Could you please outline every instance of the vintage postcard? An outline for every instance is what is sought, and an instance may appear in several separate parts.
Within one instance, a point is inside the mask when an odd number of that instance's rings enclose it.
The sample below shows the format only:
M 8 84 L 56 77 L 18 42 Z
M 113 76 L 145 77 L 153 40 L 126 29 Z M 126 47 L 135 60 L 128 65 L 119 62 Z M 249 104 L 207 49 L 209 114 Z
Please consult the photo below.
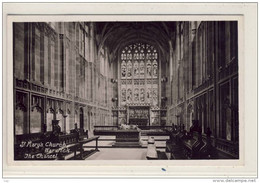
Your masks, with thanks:
M 245 165 L 247 154 L 245 137 L 249 134 L 245 129 L 249 122 L 246 118 L 246 71 L 248 67 L 245 56 L 245 24 L 245 15 L 232 14 L 226 15 L 177 15 L 166 13 L 151 12 L 149 9 L 156 6 L 162 10 L 167 4 L 148 4 L 148 9 L 145 14 L 138 14 L 138 8 L 147 6 L 143 4 L 123 4 L 118 3 L 119 7 L 137 7 L 136 13 L 124 14 L 102 11 L 106 6 L 116 8 L 117 4 L 100 4 L 99 13 L 86 12 L 85 16 L 79 9 L 73 16 L 56 13 L 52 16 L 42 13 L 38 15 L 32 10 L 31 14 L 13 15 L 11 7 L 23 7 L 27 4 L 7 4 L 6 9 L 12 12 L 6 15 L 5 42 L 6 59 L 4 64 L 6 83 L 6 116 L 9 120 L 4 121 L 5 153 L 7 167 L 22 168 L 32 168 L 32 175 L 37 176 L 36 169 L 49 172 L 56 166 L 64 166 L 60 171 L 64 173 L 68 167 L 78 166 L 77 174 L 84 170 L 87 176 L 95 175 L 99 168 L 104 175 L 130 175 L 128 171 L 134 171 L 133 175 L 149 175 L 162 176 L 163 170 L 167 170 L 168 176 L 187 176 L 183 171 L 200 167 L 202 172 L 194 171 L 193 176 L 207 176 L 211 173 L 203 174 L 203 169 L 222 169 L 219 174 L 212 170 L 212 175 L 221 176 L 229 166 L 237 167 Z M 242 169 L 230 170 L 230 175 L 237 176 Z M 86 8 L 95 8 L 98 3 L 84 4 Z M 172 3 L 166 12 L 177 6 L 186 6 Z M 117 171 L 125 165 L 130 170 Z M 137 172 L 143 166 L 150 166 L 145 170 Z M 41 4 L 50 7 L 57 6 L 54 4 Z M 68 4 L 61 4 L 65 11 Z M 256 125 L 256 121 L 250 121 L 251 125 Z M 44 169 L 46 165 L 51 166 L 48 170 Z M 234 5 L 234 9 L 239 7 L 239 3 Z M 19 176 L 28 175 L 20 172 Z M 255 7 L 248 4 L 249 9 Z M 12 171 L 7 173 L 12 177 Z M 230 3 L 223 6 L 230 7 Z M 78 3 L 71 6 L 80 6 Z M 197 4 L 204 8 L 203 4 Z M 154 170 L 159 167 L 160 171 Z

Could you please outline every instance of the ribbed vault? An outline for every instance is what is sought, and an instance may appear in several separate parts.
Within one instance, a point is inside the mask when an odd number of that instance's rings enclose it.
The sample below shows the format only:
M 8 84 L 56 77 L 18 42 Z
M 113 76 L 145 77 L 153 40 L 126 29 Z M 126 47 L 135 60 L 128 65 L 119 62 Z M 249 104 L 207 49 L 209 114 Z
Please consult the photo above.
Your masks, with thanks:
M 126 45 L 132 42 L 137 41 L 141 41 L 149 43 L 152 45 L 156 46 L 160 53 L 162 58 L 167 59 L 167 54 L 169 51 L 169 41 L 174 39 L 174 33 L 173 31 L 175 26 L 175 22 L 97 22 L 97 30 L 98 38 L 97 36 L 98 48 L 99 51 L 104 45 L 108 47 L 109 51 L 110 59 L 111 61 L 115 59 L 119 50 Z

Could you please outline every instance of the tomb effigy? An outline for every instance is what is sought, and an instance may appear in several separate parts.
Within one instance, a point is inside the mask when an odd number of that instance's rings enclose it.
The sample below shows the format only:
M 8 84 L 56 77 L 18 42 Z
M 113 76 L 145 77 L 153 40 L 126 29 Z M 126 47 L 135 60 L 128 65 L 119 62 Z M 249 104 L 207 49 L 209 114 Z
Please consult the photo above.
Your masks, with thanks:
M 116 139 L 115 140 L 115 145 L 114 143 L 113 147 L 141 147 L 140 140 L 140 134 L 141 130 L 139 129 L 137 125 L 128 125 L 122 124 L 115 132 Z

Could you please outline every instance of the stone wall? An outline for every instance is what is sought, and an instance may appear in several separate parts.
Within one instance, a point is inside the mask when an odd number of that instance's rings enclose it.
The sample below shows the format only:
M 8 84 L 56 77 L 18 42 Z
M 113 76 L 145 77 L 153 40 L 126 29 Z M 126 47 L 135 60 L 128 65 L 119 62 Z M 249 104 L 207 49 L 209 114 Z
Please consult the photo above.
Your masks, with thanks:
M 13 33 L 14 37 L 14 73 L 15 121 L 15 133 L 19 134 L 43 132 L 45 124 L 47 128 L 47 132 L 51 130 L 51 119 L 59 119 L 62 131 L 68 132 L 73 128 L 75 123 L 84 128 L 92 131 L 94 124 L 110 125 L 112 116 L 111 108 L 112 104 L 111 97 L 115 91 L 114 85 L 109 81 L 114 75 L 115 66 L 109 61 L 108 55 L 105 46 L 101 52 L 97 52 L 96 36 L 94 23 L 68 22 L 58 23 L 14 23 Z M 83 115 L 83 122 L 80 121 Z
M 172 49 L 169 54 L 170 59 L 169 68 L 170 72 L 167 76 L 169 79 L 168 84 L 171 88 L 167 90 L 168 105 L 167 122 L 168 126 L 173 123 L 179 125 L 184 123 L 186 131 L 190 128 L 192 119 L 198 119 L 201 127 L 204 134 L 208 126 L 212 131 L 214 137 L 230 141 L 238 141 L 238 81 L 237 26 L 237 22 L 178 22 L 176 27 L 175 34 L 176 39 L 171 43 Z

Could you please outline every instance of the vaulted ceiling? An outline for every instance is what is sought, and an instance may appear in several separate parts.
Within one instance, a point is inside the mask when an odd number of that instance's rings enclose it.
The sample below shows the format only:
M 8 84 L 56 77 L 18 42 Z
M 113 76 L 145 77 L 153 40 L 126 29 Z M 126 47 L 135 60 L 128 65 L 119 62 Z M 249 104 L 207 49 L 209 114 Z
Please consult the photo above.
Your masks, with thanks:
M 97 22 L 96 25 L 98 48 L 99 50 L 104 46 L 108 47 L 111 58 L 116 58 L 117 52 L 124 46 L 131 43 L 136 41 L 149 43 L 157 47 L 161 52 L 164 56 L 168 53 L 169 45 L 169 41 L 174 39 L 174 35 L 175 26 L 176 22 Z

